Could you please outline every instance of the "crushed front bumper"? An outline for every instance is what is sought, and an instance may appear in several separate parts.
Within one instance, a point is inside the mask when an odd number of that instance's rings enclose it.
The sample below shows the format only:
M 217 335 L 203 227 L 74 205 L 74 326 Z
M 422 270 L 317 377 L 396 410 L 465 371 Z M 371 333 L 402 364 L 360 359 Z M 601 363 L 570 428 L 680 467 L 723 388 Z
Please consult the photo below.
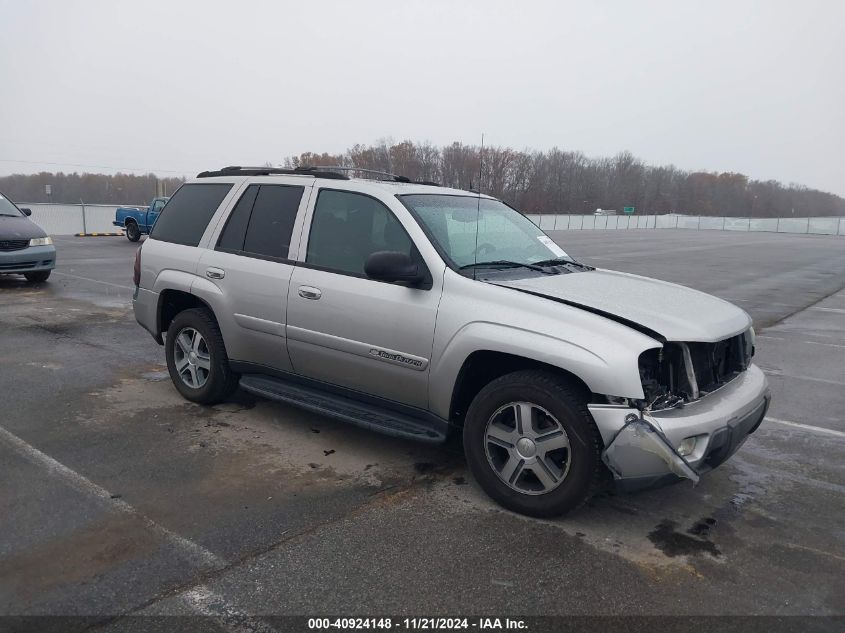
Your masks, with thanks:
M 22 273 L 43 271 L 55 268 L 56 258 L 56 250 L 54 245 L 47 245 L 43 246 L 31 246 L 20 250 L 8 251 L 0 251 L 0 274 Z
M 700 475 L 714 468 L 729 458 L 760 425 L 769 406 L 770 395 L 764 372 L 752 364 L 749 369 L 726 385 L 694 402 L 678 408 L 642 413 L 636 409 L 618 405 L 588 405 L 604 442 L 603 460 L 613 474 L 619 488 L 629 490 L 660 485 L 683 477 L 697 483 Z M 679 455 L 679 447 L 685 439 L 694 446 L 687 456 Z

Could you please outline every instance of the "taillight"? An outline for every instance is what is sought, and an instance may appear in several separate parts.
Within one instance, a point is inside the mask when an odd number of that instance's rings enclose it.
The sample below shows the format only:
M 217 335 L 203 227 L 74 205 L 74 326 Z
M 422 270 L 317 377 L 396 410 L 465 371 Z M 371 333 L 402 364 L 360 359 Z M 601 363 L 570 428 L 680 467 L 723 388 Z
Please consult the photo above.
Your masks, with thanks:
M 140 286 L 141 266 L 141 253 L 142 247 L 139 247 L 136 252 L 133 271 L 133 281 L 135 286 Z

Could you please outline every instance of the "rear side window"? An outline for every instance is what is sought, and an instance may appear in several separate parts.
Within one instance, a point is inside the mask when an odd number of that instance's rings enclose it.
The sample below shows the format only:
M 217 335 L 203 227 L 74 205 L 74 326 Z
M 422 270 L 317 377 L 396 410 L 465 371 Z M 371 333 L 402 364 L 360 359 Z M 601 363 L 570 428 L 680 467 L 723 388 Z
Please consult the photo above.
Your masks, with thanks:
M 287 260 L 293 227 L 304 190 L 304 187 L 279 185 L 251 185 L 247 189 L 231 213 L 218 242 L 218 249 L 244 255 Z
M 178 189 L 163 209 L 154 226 L 151 235 L 153 239 L 191 246 L 197 246 L 211 218 L 233 185 L 226 183 L 213 183 L 203 184 L 197 183 L 184 185 Z
M 242 252 L 245 237 L 253 205 L 259 189 L 258 185 L 250 185 L 236 204 L 227 221 L 218 242 L 218 250 L 230 251 L 237 253 Z

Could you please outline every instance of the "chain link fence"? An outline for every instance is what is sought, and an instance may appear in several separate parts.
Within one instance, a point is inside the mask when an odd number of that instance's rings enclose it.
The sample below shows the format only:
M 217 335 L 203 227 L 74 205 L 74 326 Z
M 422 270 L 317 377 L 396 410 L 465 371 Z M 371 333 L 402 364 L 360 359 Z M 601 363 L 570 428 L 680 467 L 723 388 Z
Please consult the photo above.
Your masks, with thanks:
M 671 215 L 621 215 L 611 216 L 548 214 L 528 214 L 527 217 L 543 230 L 596 230 L 659 229 L 681 229 L 739 231 L 754 232 L 759 231 L 798 234 L 833 235 L 845 235 L 845 217 L 781 218 L 749 218 Z

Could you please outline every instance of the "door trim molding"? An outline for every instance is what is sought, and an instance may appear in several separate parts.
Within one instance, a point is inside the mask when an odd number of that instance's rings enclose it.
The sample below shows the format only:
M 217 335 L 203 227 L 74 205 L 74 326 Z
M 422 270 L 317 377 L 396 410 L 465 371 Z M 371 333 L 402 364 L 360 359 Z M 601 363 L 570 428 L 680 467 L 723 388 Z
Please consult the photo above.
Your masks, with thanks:
M 429 359 L 422 357 L 364 342 L 358 341 L 294 326 L 287 325 L 287 339 L 348 353 L 378 361 L 396 365 L 414 371 L 423 371 L 427 369 L 429 364 Z
M 285 324 L 276 322 L 234 312 L 233 316 L 236 323 L 243 328 L 277 336 L 284 338 L 285 334 Z

